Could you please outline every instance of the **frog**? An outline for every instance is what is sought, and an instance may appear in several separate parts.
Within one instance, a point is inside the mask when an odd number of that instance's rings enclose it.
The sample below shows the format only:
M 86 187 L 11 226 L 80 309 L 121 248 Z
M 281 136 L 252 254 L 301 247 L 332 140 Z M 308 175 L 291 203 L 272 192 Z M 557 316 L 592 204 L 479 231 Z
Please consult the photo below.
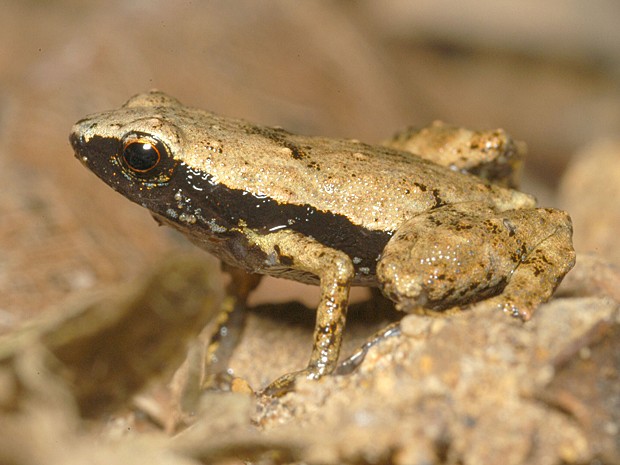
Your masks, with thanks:
M 220 259 L 235 278 L 229 288 L 243 302 L 265 274 L 321 287 L 310 357 L 306 368 L 282 375 L 262 391 L 270 395 L 290 391 L 299 379 L 318 380 L 336 370 L 347 313 L 350 287 L 363 286 L 378 290 L 405 313 L 440 314 L 461 311 L 482 303 L 523 321 L 529 320 L 539 305 L 549 300 L 575 262 L 570 215 L 558 209 L 537 207 L 536 198 L 515 188 L 523 151 L 504 131 L 475 132 L 437 122 L 420 130 L 405 130 L 382 144 L 373 145 L 358 140 L 299 135 L 277 127 L 264 126 L 185 105 L 161 91 L 152 91 L 134 96 L 119 108 L 94 114 L 79 120 L 71 130 L 70 141 L 76 157 L 92 172 L 121 195 L 147 209 L 159 224 L 174 228 L 199 247 Z

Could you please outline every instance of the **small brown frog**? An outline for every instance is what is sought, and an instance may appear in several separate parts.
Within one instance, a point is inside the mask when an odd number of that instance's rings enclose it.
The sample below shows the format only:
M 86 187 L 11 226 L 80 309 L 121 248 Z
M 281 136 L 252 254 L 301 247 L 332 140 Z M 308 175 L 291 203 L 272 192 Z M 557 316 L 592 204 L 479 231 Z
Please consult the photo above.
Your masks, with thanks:
M 337 363 L 351 286 L 377 286 L 403 312 L 434 311 L 465 307 L 485 299 L 499 310 L 527 321 L 540 303 L 547 301 L 575 261 L 570 217 L 563 211 L 536 207 L 534 197 L 510 188 L 515 186 L 521 151 L 502 131 L 475 133 L 437 123 L 418 132 L 403 133 L 384 146 L 370 145 L 357 141 L 295 135 L 279 128 L 264 127 L 185 106 L 159 91 L 135 96 L 118 109 L 89 116 L 74 125 L 70 138 L 77 158 L 113 189 L 149 210 L 158 222 L 171 226 L 227 264 L 250 274 L 267 274 L 321 286 L 312 354 L 307 368 L 276 380 L 267 392 L 278 392 L 291 386 L 297 377 L 318 378 L 333 371 Z M 257 282 L 248 280 L 241 293 L 246 296 Z M 411 146 L 418 154 L 405 151 Z

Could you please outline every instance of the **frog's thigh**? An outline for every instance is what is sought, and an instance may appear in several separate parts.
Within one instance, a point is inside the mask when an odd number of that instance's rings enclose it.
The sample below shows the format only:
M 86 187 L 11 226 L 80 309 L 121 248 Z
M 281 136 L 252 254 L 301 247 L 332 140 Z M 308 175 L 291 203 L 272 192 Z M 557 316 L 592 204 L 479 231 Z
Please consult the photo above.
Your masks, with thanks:
M 574 254 L 572 250 L 570 221 L 565 213 L 554 210 L 533 209 L 498 212 L 487 206 L 476 204 L 465 204 L 445 207 L 419 215 L 401 226 L 387 245 L 377 268 L 377 275 L 385 294 L 393 300 L 402 311 L 414 311 L 422 309 L 441 310 L 454 306 L 466 305 L 496 295 L 492 302 L 510 313 L 526 318 L 538 304 L 548 299 L 559 282 L 572 265 Z
M 254 239 L 264 252 L 275 254 L 279 263 L 288 262 L 290 267 L 308 272 L 318 276 L 320 280 L 321 294 L 314 334 L 314 344 L 308 367 L 301 372 L 287 375 L 277 380 L 266 390 L 270 393 L 289 390 L 296 376 L 315 378 L 332 372 L 336 365 L 340 349 L 343 329 L 345 324 L 350 285 L 354 275 L 354 269 L 351 259 L 343 252 L 324 246 L 313 239 L 291 231 L 281 231 Z
M 497 260 L 493 248 L 493 233 L 484 222 L 485 218 L 493 215 L 494 211 L 483 205 L 448 206 L 420 214 L 402 225 L 386 245 L 377 268 L 377 275 L 384 293 L 395 302 L 401 311 L 418 311 L 423 309 L 442 310 L 453 306 L 466 304 L 492 294 L 505 283 L 505 277 L 514 269 L 514 263 L 504 260 Z

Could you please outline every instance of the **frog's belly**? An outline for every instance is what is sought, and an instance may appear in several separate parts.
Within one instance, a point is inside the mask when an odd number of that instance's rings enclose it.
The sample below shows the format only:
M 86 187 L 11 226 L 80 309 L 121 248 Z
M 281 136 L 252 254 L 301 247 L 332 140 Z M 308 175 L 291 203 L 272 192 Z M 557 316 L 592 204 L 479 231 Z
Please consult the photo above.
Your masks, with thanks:
M 284 266 L 270 266 L 258 272 L 261 274 L 266 274 L 270 276 L 292 280 L 303 283 L 313 285 L 320 285 L 319 278 L 314 274 Z M 353 286 L 377 287 L 378 283 L 375 275 L 370 276 L 357 272 L 351 284 Z
M 224 234 L 218 235 L 208 234 L 202 227 L 193 225 L 184 227 L 162 216 L 154 214 L 154 218 L 161 224 L 165 224 L 178 230 L 182 233 L 194 244 L 210 253 L 229 265 L 242 269 L 250 273 L 263 274 L 297 281 L 305 284 L 320 285 L 319 279 L 316 275 L 278 262 L 276 258 L 269 256 L 258 247 L 250 244 L 246 236 L 238 232 L 230 231 Z M 355 274 L 351 284 L 355 286 L 376 286 L 376 259 L 367 259 L 362 260 L 355 257 L 351 257 L 354 266 Z
M 225 239 L 219 239 L 212 237 L 189 235 L 189 239 L 196 245 L 217 257 L 227 264 L 244 270 L 248 272 L 267 275 L 313 285 L 320 285 L 320 280 L 315 274 L 276 262 L 259 248 L 249 245 L 246 237 L 241 234 L 235 233 Z M 355 286 L 377 286 L 375 271 L 376 267 L 371 269 L 358 267 L 354 264 L 355 274 L 351 284 Z

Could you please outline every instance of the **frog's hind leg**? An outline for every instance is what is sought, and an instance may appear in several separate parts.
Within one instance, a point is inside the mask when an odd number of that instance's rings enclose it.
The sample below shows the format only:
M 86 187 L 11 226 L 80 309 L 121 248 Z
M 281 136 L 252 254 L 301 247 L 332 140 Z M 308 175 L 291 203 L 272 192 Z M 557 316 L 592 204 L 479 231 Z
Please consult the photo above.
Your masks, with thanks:
M 347 375 L 353 373 L 363 362 L 370 349 L 390 337 L 399 336 L 401 333 L 400 321 L 396 321 L 381 329 L 367 339 L 357 351 L 340 363 L 333 373 L 335 375 Z
M 409 128 L 396 134 L 392 139 L 384 142 L 386 146 L 409 152 L 443 166 L 462 172 L 471 174 L 501 186 L 514 188 L 518 187 L 523 159 L 526 151 L 524 143 L 513 140 L 506 132 L 501 129 L 482 131 L 474 131 L 444 123 L 440 121 L 435 121 L 431 124 L 421 129 Z
M 394 301 L 400 310 L 411 312 L 430 310 L 441 311 L 454 307 L 463 307 L 491 297 L 490 303 L 513 315 L 528 319 L 539 304 L 549 299 L 563 277 L 574 264 L 574 253 L 571 241 L 572 229 L 567 213 L 550 209 L 525 209 L 500 212 L 489 206 L 475 203 L 467 203 L 439 208 L 413 218 L 401 226 L 386 246 L 377 268 L 377 276 L 386 295 Z
M 576 258 L 572 243 L 572 226 L 570 218 L 565 212 L 553 209 L 536 209 L 546 220 L 553 219 L 545 224 L 535 220 L 528 226 L 531 236 L 536 237 L 536 227 L 542 227 L 538 232 L 539 238 L 541 231 L 544 237 L 540 238 L 535 247 L 522 256 L 518 265 L 502 293 L 488 300 L 485 304 L 494 306 L 511 315 L 520 318 L 525 321 L 530 319 L 537 306 L 549 300 L 564 277 L 574 266 Z

